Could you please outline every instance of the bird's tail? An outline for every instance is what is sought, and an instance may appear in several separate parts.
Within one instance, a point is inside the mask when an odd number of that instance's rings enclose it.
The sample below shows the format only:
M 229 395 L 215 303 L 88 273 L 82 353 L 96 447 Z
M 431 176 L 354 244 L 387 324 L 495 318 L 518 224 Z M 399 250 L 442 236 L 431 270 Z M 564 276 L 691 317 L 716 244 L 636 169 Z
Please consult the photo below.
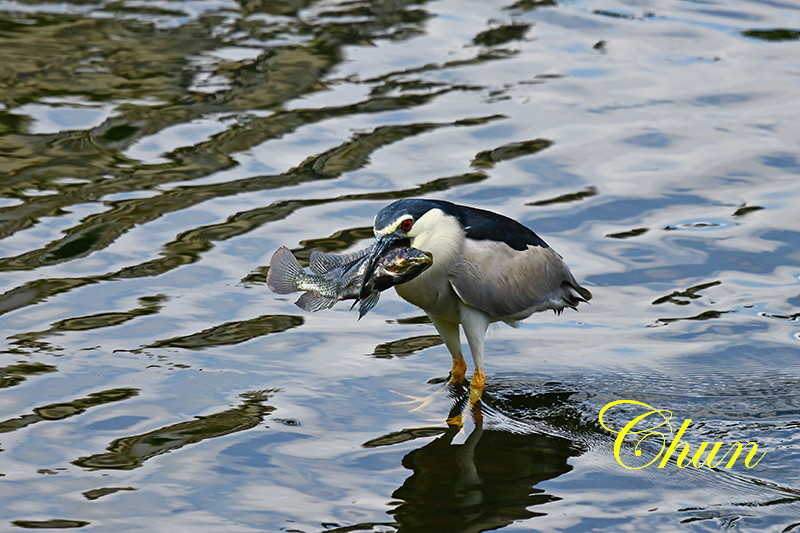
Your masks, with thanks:
M 287 294 L 298 290 L 300 280 L 306 275 L 302 267 L 289 249 L 282 245 L 273 255 L 270 262 L 270 267 L 267 276 L 267 285 L 269 289 L 278 294 Z
M 567 281 L 561 284 L 561 299 L 566 305 L 566 306 L 576 310 L 579 303 L 583 302 L 588 303 L 592 296 L 591 292 L 587 289 L 583 287 L 576 282 Z M 555 310 L 557 314 L 561 313 L 562 309 Z
M 573 285 L 573 287 L 578 293 L 583 301 L 588 303 L 588 301 L 592 299 L 592 293 L 587 289 L 577 284 Z

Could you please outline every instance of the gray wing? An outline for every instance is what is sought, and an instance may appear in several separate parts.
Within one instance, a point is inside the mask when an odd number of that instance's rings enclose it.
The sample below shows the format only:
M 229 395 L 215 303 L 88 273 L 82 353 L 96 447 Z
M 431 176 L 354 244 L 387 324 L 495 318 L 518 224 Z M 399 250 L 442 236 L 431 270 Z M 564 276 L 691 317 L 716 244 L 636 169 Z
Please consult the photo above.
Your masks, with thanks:
M 351 264 L 363 258 L 368 254 L 372 247 L 369 247 L 365 249 L 347 254 L 338 254 L 316 251 L 312 252 L 309 259 L 309 265 L 312 271 L 316 274 L 323 274 L 342 266 Z
M 466 304 L 484 311 L 494 319 L 498 319 L 523 313 L 552 309 L 559 311 L 565 307 L 575 307 L 580 301 L 588 301 L 592 294 L 577 283 L 559 254 L 548 247 L 529 245 L 525 251 L 516 250 L 503 243 L 486 240 L 474 241 L 469 239 L 464 243 L 463 258 L 451 276 L 450 283 L 457 294 Z

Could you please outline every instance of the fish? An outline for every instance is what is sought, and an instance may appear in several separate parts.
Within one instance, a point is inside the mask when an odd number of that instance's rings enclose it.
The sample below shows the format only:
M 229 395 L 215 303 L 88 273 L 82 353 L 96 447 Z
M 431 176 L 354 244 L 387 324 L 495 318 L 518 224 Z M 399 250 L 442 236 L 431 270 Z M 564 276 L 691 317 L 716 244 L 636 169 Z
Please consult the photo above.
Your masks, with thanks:
M 312 274 L 307 273 L 289 249 L 282 245 L 272 256 L 267 277 L 267 286 L 276 294 L 287 294 L 298 291 L 305 291 L 295 303 L 300 308 L 312 312 L 330 308 L 340 300 L 355 300 L 351 309 L 359 303 L 359 320 L 377 304 L 381 292 L 393 286 L 410 281 L 430 267 L 433 261 L 431 253 L 405 246 L 392 248 L 382 254 L 375 263 L 374 270 L 363 291 L 362 286 L 370 264 L 368 260 L 372 247 L 344 255 L 314 251 L 308 260 Z

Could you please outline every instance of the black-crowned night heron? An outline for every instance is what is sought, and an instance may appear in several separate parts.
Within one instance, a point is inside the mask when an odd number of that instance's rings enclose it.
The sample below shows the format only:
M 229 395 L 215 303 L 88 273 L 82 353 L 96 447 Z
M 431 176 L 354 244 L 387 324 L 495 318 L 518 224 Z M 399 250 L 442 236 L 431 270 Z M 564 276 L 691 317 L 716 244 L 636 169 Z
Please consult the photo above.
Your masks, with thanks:
M 394 287 L 401 297 L 425 311 L 445 343 L 452 357 L 451 383 L 464 383 L 467 367 L 462 355 L 459 324 L 463 327 L 473 358 L 475 369 L 470 384 L 469 404 L 474 405 L 481 397 L 485 383 L 484 362 L 484 341 L 488 326 L 492 322 L 503 321 L 513 326 L 535 312 L 550 310 L 560 313 L 565 307 L 576 309 L 577 304 L 591 300 L 592 294 L 577 282 L 559 254 L 547 245 L 536 233 L 514 220 L 496 213 L 439 200 L 403 199 L 389 205 L 378 212 L 373 223 L 377 244 L 372 251 L 371 262 L 376 261 L 383 252 L 395 246 L 407 244 L 415 248 L 433 253 L 433 265 L 412 281 Z

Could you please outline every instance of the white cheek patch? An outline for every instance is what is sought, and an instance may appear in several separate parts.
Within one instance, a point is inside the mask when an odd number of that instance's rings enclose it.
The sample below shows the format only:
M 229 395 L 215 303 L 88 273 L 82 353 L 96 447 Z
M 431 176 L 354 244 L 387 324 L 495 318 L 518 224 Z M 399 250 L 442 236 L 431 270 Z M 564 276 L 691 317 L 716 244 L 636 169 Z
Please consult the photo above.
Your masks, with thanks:
M 430 210 L 418 219 L 408 234 L 412 238 L 420 237 L 424 239 L 432 237 L 429 233 L 436 231 L 437 227 L 440 230 L 450 226 L 451 221 L 447 220 L 443 212 L 438 207 Z
M 434 252 L 444 253 L 448 255 L 458 248 L 464 237 L 464 232 L 460 225 L 455 218 L 446 216 L 440 209 L 432 209 L 421 216 L 408 234 L 412 239 L 412 246 L 419 249 Z

